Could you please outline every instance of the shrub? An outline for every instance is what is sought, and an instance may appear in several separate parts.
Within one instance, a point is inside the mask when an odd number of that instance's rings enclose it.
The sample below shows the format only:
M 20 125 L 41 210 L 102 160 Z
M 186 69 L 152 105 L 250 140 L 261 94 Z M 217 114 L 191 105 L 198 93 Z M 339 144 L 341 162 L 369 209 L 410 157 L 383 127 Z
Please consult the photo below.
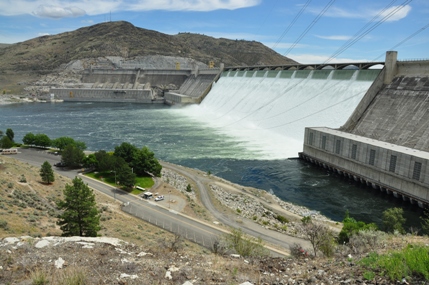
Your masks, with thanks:
M 390 232 L 392 233 L 396 231 L 397 231 L 403 234 L 405 232 L 403 228 L 403 224 L 404 224 L 406 219 L 402 216 L 404 212 L 402 208 L 392 208 L 385 210 L 383 213 L 383 219 L 382 217 L 384 229 L 386 232 Z
M 289 223 L 289 220 L 285 217 L 281 215 L 276 215 L 276 216 L 275 218 L 279 221 L 284 224 L 287 223 Z
M 354 218 L 350 217 L 348 211 L 347 211 L 344 219 L 343 220 L 343 227 L 338 237 L 338 243 L 342 244 L 344 243 L 348 243 L 352 235 L 357 233 L 360 231 L 374 231 L 378 229 L 378 227 L 373 223 L 367 224 L 361 221 L 356 221 Z
M 25 174 L 22 174 L 19 180 L 19 182 L 24 183 L 28 182 L 27 181 L 24 175 Z
M 304 258 L 308 256 L 308 252 L 307 251 L 303 249 L 301 245 L 297 243 L 294 243 L 290 248 L 291 255 L 295 258 Z
M 399 251 L 393 251 L 386 254 L 380 255 L 376 253 L 372 253 L 367 257 L 361 260 L 359 264 L 365 268 L 374 269 L 389 277 L 391 281 L 401 280 L 405 276 L 411 276 L 422 277 L 426 280 L 429 280 L 429 249 L 426 247 L 418 245 L 408 245 L 407 247 Z
M 226 244 L 226 248 L 234 251 L 238 254 L 244 257 L 259 257 L 268 255 L 268 250 L 264 246 L 261 238 L 255 239 L 251 239 L 245 238 L 243 233 L 241 229 L 233 229 L 231 233 L 224 236 L 223 237 L 224 244 Z
M 3 220 L 0 220 L 0 228 L 4 229 L 5 230 L 9 229 L 8 228 L 8 222 Z
M 38 270 L 35 271 L 31 273 L 32 285 L 44 285 L 49 283 L 47 275 L 44 271 Z

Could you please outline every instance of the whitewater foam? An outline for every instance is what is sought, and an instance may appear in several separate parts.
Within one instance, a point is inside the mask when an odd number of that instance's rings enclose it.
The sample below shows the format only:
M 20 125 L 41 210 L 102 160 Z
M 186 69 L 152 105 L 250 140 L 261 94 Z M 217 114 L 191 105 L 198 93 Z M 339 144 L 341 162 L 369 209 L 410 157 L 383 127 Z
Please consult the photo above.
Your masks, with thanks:
M 255 155 L 254 159 L 282 159 L 297 156 L 302 149 L 305 127 L 323 126 L 337 128 L 347 120 L 374 80 L 376 75 L 375 71 L 355 70 L 351 76 L 341 80 L 332 78 L 341 78 L 341 72 L 346 72 L 350 74 L 350 70 L 345 71 L 339 70 L 306 71 L 303 76 L 303 71 L 276 71 L 276 75 L 272 77 L 273 71 L 265 71 L 263 76 L 258 77 L 256 71 L 252 74 L 233 72 L 224 73 L 201 104 L 189 106 L 185 108 L 175 110 L 197 122 L 205 125 L 224 135 L 231 137 Z M 361 73 L 370 72 L 365 81 L 357 79 L 364 77 Z

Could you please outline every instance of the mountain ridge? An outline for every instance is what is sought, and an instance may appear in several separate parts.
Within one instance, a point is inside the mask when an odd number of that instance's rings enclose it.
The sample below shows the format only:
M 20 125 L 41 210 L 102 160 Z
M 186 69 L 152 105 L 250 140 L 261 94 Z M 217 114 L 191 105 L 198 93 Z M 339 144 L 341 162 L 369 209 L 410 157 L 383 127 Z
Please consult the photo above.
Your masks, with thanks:
M 118 22 L 107 22 L 77 29 L 77 30 L 54 35 L 37 37 L 26 41 L 6 46 L 0 49 L 0 67 L 7 70 L 20 71 L 32 70 L 41 73 L 54 69 L 73 60 L 85 58 L 93 58 L 109 56 L 121 56 L 125 58 L 132 58 L 137 56 L 156 55 L 188 57 L 207 64 L 210 61 L 214 61 L 217 66 L 222 62 L 226 66 L 251 65 L 292 64 L 296 62 L 275 52 L 261 43 L 254 41 L 218 39 L 204 35 L 187 33 L 180 33 L 175 36 L 137 27 L 128 22 L 120 21 Z

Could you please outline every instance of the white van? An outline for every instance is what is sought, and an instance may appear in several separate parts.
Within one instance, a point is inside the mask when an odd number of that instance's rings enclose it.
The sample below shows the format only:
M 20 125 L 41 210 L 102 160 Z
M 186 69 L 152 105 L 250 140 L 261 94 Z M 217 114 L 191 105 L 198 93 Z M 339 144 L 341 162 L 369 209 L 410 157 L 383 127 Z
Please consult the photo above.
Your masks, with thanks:
M 16 149 L 3 149 L 1 153 L 4 155 L 11 154 L 17 154 L 18 152 L 18 150 Z

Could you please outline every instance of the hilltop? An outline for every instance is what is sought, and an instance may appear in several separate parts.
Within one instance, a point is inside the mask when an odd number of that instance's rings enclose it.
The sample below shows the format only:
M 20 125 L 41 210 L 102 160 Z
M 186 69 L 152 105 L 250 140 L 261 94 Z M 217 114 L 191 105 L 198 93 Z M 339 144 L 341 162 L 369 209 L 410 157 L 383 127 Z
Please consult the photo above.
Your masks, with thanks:
M 43 36 L 11 45 L 0 45 L 0 89 L 10 89 L 12 93 L 16 90 L 22 91 L 23 87 L 29 83 L 35 81 L 42 75 L 60 71 L 71 62 L 84 59 L 94 59 L 112 56 L 121 57 L 125 59 L 131 59 L 144 56 L 170 56 L 188 58 L 206 64 L 210 61 L 214 61 L 216 67 L 223 63 L 227 66 L 290 64 L 296 62 L 275 52 L 261 43 L 256 41 L 232 40 L 222 38 L 218 39 L 204 35 L 188 33 L 181 33 L 177 35 L 170 35 L 137 27 L 128 22 L 120 21 L 102 23 L 55 35 Z

